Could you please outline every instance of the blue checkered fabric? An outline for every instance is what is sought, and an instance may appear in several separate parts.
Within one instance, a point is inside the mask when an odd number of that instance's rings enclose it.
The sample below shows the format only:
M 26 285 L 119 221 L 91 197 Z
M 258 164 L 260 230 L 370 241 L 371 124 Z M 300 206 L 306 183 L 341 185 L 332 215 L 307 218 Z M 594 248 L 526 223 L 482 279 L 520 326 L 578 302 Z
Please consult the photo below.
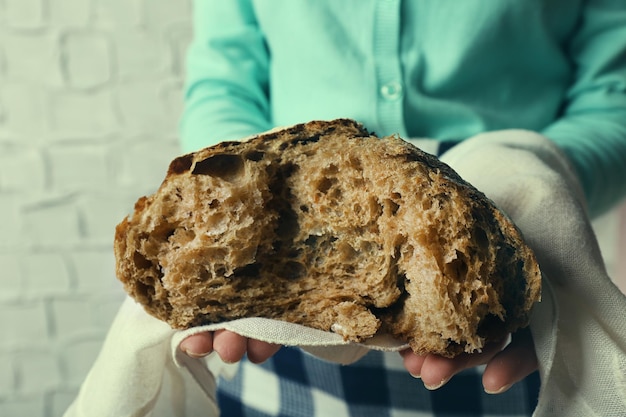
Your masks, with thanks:
M 481 368 L 467 370 L 457 375 L 443 387 L 433 392 L 426 390 L 421 381 L 411 377 L 403 367 L 399 354 L 373 351 L 354 364 L 345 366 L 322 361 L 296 348 L 283 348 L 273 358 L 261 365 L 256 365 L 244 360 L 234 378 L 230 380 L 220 379 L 218 386 L 218 401 L 224 417 L 348 417 L 424 417 L 428 416 L 445 417 L 459 416 L 504 417 L 521 417 L 531 416 L 537 402 L 539 387 L 539 379 L 536 372 L 504 393 L 497 395 L 486 394 L 483 390 L 481 380 Z

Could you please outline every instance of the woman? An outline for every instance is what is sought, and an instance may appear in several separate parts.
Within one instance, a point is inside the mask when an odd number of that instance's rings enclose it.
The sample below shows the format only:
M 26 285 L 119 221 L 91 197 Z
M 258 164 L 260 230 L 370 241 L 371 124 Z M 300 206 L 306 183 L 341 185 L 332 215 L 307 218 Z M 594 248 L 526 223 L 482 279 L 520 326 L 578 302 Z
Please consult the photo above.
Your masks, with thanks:
M 237 139 L 273 128 L 317 119 L 354 118 L 379 135 L 396 134 L 439 156 L 455 144 L 486 132 L 493 134 L 512 128 L 533 131 L 555 142 L 577 172 L 591 217 L 603 212 L 626 195 L 626 61 L 626 3 L 620 0 L 451 1 L 349 0 L 342 1 L 264 0 L 213 1 L 197 0 L 194 11 L 195 36 L 188 57 L 185 109 L 181 124 L 181 142 L 186 152 L 227 140 Z M 284 349 L 224 331 L 191 336 L 180 345 L 190 356 L 201 357 L 215 350 L 226 362 L 235 362 L 247 355 L 235 380 L 220 382 L 220 405 L 225 415 L 317 415 L 321 407 L 332 405 L 337 415 L 393 415 L 393 411 L 469 414 L 530 415 L 537 399 L 537 360 L 529 331 L 513 334 L 511 344 L 496 344 L 477 354 L 448 359 L 432 355 L 372 353 L 350 368 L 319 361 L 294 349 Z M 422 390 L 410 375 L 421 378 L 427 390 Z M 252 364 L 267 361 L 259 368 Z

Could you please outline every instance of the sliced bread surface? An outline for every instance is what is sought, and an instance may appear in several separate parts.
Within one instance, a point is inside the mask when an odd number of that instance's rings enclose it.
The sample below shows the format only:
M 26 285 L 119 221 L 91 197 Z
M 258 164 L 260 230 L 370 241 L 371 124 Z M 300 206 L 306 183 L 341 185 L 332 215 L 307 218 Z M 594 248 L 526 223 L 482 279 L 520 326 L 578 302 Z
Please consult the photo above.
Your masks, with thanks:
M 264 317 L 287 321 L 341 334 L 345 339 L 357 342 L 366 340 L 378 332 L 386 332 L 410 344 L 415 353 L 435 353 L 447 356 L 479 350 L 488 342 L 527 325 L 531 308 L 540 296 L 540 271 L 534 256 L 514 224 L 493 203 L 441 161 L 396 136 L 378 138 L 353 120 L 340 119 L 331 121 L 315 121 L 260 135 L 242 142 L 226 142 L 174 159 L 161 186 L 153 195 L 138 199 L 133 214 L 117 225 L 114 245 L 118 275 L 128 293 L 144 306 L 149 313 L 179 329 L 247 317 Z

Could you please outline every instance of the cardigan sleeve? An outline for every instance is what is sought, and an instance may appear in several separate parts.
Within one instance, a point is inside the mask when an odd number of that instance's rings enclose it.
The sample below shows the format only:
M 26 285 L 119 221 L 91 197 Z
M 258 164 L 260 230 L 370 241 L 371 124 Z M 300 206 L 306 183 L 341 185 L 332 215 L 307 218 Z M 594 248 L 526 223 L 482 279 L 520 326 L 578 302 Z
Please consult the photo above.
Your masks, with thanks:
M 269 51 L 255 16 L 253 8 L 248 0 L 216 1 L 194 0 L 193 39 L 187 53 L 186 80 L 184 88 L 184 108 L 179 127 L 181 144 L 184 151 L 188 152 L 226 140 L 241 138 L 270 128 L 268 89 Z
M 622 0 L 590 0 L 585 7 L 577 31 L 569 45 L 570 56 L 575 69 L 575 77 L 567 94 L 562 117 L 547 127 L 542 133 L 557 143 L 569 157 L 580 179 L 588 201 L 590 214 L 595 217 L 613 206 L 626 195 L 626 3 Z

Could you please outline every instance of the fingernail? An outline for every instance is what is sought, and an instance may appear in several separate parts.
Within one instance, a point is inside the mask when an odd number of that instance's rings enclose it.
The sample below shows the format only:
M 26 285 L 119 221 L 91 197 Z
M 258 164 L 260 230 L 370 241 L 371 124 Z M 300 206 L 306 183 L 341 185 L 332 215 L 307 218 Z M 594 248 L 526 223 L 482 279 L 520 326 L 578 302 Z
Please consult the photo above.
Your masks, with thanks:
M 414 373 L 410 373 L 411 376 L 416 379 L 421 379 L 421 375 L 419 374 Z
M 450 379 L 451 378 L 444 378 L 439 384 L 435 385 L 432 385 L 424 384 L 425 388 L 431 391 L 436 390 L 440 388 L 446 384 Z
M 485 388 L 485 392 L 488 394 L 494 394 L 492 395 L 499 394 L 505 392 L 511 388 L 513 384 L 507 384 L 509 385 L 505 385 L 500 388 L 496 390 L 489 390 Z
M 204 357 L 207 356 L 207 353 L 199 353 L 195 352 L 185 349 L 181 346 L 181 350 L 187 355 L 195 359 L 199 359 Z

